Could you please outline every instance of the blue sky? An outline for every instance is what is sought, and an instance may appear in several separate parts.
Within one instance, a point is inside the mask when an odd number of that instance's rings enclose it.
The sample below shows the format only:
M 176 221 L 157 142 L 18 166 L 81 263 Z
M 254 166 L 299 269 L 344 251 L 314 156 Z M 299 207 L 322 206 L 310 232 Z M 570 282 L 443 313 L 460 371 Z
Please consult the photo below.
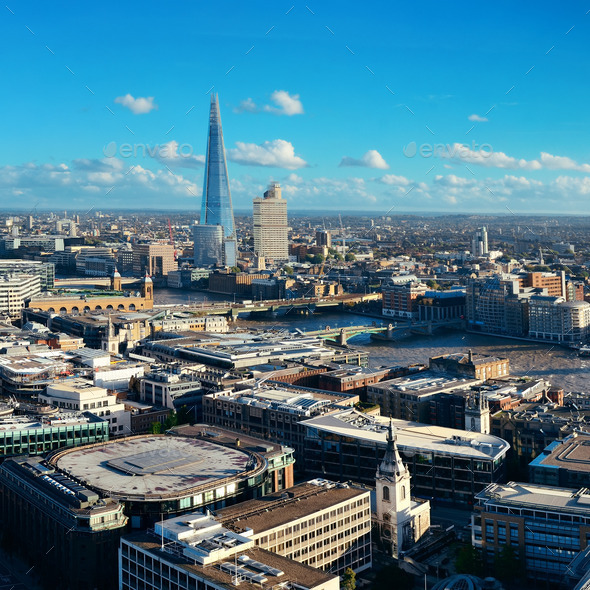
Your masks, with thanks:
M 414 3 L 364 3 L 223 2 L 107 3 L 9 2 L 0 19 L 2 93 L 0 97 L 0 202 L 3 206 L 89 208 L 142 207 L 199 210 L 210 90 L 219 93 L 234 208 L 248 209 L 270 180 L 281 182 L 292 209 L 500 213 L 590 213 L 590 116 L 587 109 L 590 86 L 590 16 L 579 2 Z

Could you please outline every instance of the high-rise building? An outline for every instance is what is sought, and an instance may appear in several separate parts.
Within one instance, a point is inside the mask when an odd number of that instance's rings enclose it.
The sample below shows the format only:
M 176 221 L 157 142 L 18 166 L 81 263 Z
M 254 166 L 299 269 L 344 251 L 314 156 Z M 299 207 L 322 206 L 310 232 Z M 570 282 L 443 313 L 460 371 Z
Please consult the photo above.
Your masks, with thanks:
M 224 145 L 218 98 L 218 95 L 212 95 L 211 100 L 207 148 L 200 222 L 201 225 L 219 225 L 223 227 L 224 247 L 224 263 L 228 266 L 235 265 L 237 257 L 237 247 L 233 212 Z
M 289 259 L 288 243 L 287 202 L 282 197 L 280 184 L 272 183 L 264 194 L 263 198 L 254 198 L 253 203 L 253 221 L 254 249 L 256 254 L 275 261 L 285 261 Z
M 195 266 L 199 267 L 217 265 L 223 265 L 224 256 L 223 255 L 223 229 L 221 225 L 193 225 L 194 261 Z
M 332 247 L 331 232 L 328 230 L 325 229 L 321 230 L 316 230 L 316 245 L 319 246 L 330 248 Z
M 133 246 L 133 272 L 135 276 L 141 276 L 145 274 L 158 277 L 167 276 L 168 272 L 172 271 L 177 269 L 177 264 L 174 258 L 174 246 L 167 244 L 154 243 L 150 244 L 138 244 Z
M 472 255 L 475 257 L 480 257 L 486 255 L 488 252 L 488 238 L 487 229 L 484 225 L 484 227 L 478 229 L 475 233 L 472 240 Z

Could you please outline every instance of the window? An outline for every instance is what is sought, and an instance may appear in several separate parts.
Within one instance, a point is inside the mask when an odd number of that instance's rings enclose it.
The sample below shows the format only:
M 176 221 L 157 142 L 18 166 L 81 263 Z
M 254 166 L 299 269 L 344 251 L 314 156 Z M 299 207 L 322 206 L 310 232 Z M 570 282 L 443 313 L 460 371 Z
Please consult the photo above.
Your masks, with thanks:
M 390 493 L 389 488 L 388 486 L 384 486 L 383 489 L 383 493 L 382 497 L 383 501 L 385 501 L 389 502 L 390 500 Z

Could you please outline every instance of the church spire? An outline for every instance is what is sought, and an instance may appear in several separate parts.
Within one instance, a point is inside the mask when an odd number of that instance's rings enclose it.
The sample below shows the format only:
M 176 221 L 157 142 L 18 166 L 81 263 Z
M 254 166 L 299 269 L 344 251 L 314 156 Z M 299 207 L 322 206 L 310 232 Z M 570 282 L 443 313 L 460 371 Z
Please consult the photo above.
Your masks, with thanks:
M 387 436 L 387 446 L 385 454 L 378 470 L 378 476 L 396 479 L 403 475 L 407 472 L 407 468 L 404 464 L 397 448 L 397 435 L 395 432 L 391 417 L 390 419 Z

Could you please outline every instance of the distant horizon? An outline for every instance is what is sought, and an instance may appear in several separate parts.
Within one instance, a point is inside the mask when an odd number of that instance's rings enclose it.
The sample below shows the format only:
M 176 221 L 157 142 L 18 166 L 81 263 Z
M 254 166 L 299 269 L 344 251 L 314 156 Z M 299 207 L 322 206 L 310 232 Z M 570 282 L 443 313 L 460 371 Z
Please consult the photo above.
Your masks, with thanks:
M 303 216 L 327 216 L 337 217 L 342 214 L 358 217 L 392 217 L 408 216 L 425 217 L 440 217 L 444 216 L 455 217 L 508 218 L 529 217 L 549 218 L 556 217 L 565 218 L 569 217 L 578 218 L 590 218 L 590 214 L 574 213 L 563 213 L 541 212 L 532 213 L 514 212 L 488 212 L 466 211 L 462 212 L 434 211 L 429 212 L 406 210 L 400 210 L 385 212 L 377 210 L 368 210 L 363 211 L 351 209 L 341 209 L 339 213 L 332 210 L 312 209 L 288 209 L 288 215 Z M 167 215 L 182 213 L 190 217 L 192 212 L 180 209 L 136 208 L 93 208 L 92 213 L 98 212 L 103 213 L 115 213 L 120 214 L 124 212 L 129 214 L 148 213 Z M 53 213 L 57 216 L 65 210 L 68 214 L 95 217 L 94 215 L 82 209 L 68 208 L 45 208 L 37 207 L 36 212 Z M 0 209 L 0 215 L 6 213 L 19 216 L 31 216 L 35 217 L 35 213 L 25 209 L 5 207 Z M 234 209 L 234 215 L 239 216 L 252 216 L 252 211 L 245 209 Z M 195 221 L 199 216 L 199 212 L 195 210 Z

